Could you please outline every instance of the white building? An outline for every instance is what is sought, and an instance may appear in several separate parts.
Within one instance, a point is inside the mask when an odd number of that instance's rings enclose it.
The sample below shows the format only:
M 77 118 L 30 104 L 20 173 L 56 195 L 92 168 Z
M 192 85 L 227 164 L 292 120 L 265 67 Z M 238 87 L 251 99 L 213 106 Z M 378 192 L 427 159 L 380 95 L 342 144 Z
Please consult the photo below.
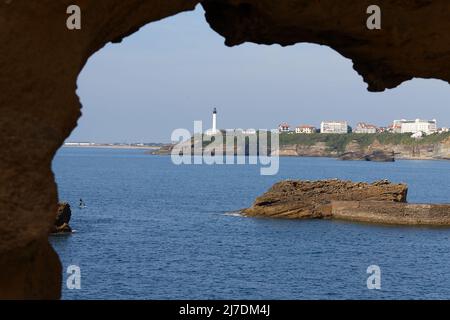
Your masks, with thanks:
M 242 133 L 242 134 L 247 135 L 256 135 L 257 133 L 258 132 L 254 129 L 245 129 L 247 130 L 243 130 Z
M 403 119 L 401 120 L 395 120 L 393 123 L 393 129 L 395 133 L 410 133 L 414 134 L 420 132 L 425 133 L 423 134 L 429 135 L 437 132 L 438 130 L 437 124 L 437 120 L 433 119 L 434 120 L 423 120 L 419 119 L 413 120 L 407 120 Z
M 290 125 L 286 123 L 283 123 L 279 125 L 278 128 L 279 132 L 281 133 L 285 132 L 289 132 L 290 130 Z
M 349 127 L 347 121 L 324 121 L 321 123 L 321 127 L 320 132 L 322 133 L 341 134 L 345 134 L 349 132 Z
M 298 134 L 311 134 L 316 133 L 317 129 L 313 126 L 309 125 L 302 125 L 297 127 L 296 126 L 295 132 Z
M 217 129 L 217 112 L 216 108 L 213 109 L 212 122 L 212 129 L 206 131 L 206 134 L 209 135 L 214 135 L 219 133 L 219 131 Z
M 358 122 L 356 129 L 352 132 L 356 133 L 365 134 L 373 134 L 377 133 L 378 129 L 378 127 L 374 125 L 365 123 L 364 122 L 360 122 L 359 124 Z
M 67 142 L 63 144 L 66 146 L 84 146 L 82 147 L 89 146 L 94 146 L 95 144 L 96 143 L 88 142 Z

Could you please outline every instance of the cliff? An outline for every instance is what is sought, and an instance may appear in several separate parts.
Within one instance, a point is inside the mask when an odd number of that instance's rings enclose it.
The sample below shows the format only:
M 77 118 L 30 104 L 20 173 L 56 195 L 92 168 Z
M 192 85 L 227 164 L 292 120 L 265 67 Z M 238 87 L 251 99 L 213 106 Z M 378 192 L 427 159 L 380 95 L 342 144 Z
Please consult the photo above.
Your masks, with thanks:
M 349 134 L 341 135 L 319 134 L 308 135 L 286 134 L 282 134 L 280 138 L 280 147 L 279 156 L 286 156 L 325 157 L 341 157 L 347 160 L 353 159 L 368 160 L 372 159 L 376 160 L 378 155 L 385 155 L 387 159 L 390 155 L 394 154 L 396 159 L 418 159 L 422 160 L 443 159 L 450 159 L 450 134 L 437 134 L 425 137 L 419 140 L 411 138 L 409 134 L 399 134 L 383 133 L 381 134 Z
M 395 159 L 442 160 L 450 160 L 450 134 L 437 134 L 425 137 L 418 140 L 411 138 L 409 134 L 394 134 L 390 133 L 374 134 L 314 134 L 310 135 L 302 134 L 284 134 L 280 134 L 280 148 L 278 152 L 271 152 L 280 156 L 311 157 L 324 157 L 339 158 L 343 160 L 354 160 L 388 162 L 395 161 Z M 169 155 L 173 149 L 174 145 L 164 145 L 160 149 L 145 152 L 149 154 L 160 155 Z M 235 154 L 248 154 L 248 147 L 246 144 L 246 150 L 238 149 L 235 146 Z M 190 142 L 186 142 L 187 149 L 194 153 L 193 144 L 193 140 Z M 204 143 L 202 147 L 206 148 L 209 143 Z
M 344 181 L 336 180 L 312 181 L 284 181 L 277 183 L 264 194 L 256 199 L 253 205 L 249 208 L 242 210 L 243 215 L 251 217 L 263 217 L 301 219 L 338 219 L 361 222 L 390 224 L 450 226 L 450 205 L 440 204 L 410 204 L 406 202 L 408 187 L 403 184 L 393 184 L 385 180 L 372 183 L 356 183 L 349 181 Z

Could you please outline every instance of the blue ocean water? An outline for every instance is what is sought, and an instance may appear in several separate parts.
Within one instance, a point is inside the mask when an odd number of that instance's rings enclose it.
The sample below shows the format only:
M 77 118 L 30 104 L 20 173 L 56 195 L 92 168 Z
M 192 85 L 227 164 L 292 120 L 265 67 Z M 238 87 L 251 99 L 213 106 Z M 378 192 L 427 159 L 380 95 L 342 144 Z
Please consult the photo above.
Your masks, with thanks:
M 81 290 L 70 290 L 65 286 L 68 275 L 64 272 L 63 299 L 450 299 L 450 228 L 380 226 L 324 220 L 305 221 L 236 217 L 226 213 L 250 206 L 254 199 L 276 182 L 283 179 L 314 179 L 337 178 L 359 181 L 372 181 L 386 178 L 396 182 L 406 182 L 410 185 L 409 202 L 450 203 L 450 161 L 398 161 L 394 163 L 347 162 L 324 158 L 281 158 L 279 175 L 262 177 L 255 165 L 174 166 L 169 156 L 149 156 L 138 150 L 62 148 L 54 159 L 53 167 L 58 185 L 60 199 L 71 203 L 73 215 L 71 225 L 76 231 L 73 235 L 52 237 L 51 242 L 60 256 L 65 271 L 70 264 L 81 267 Z M 381 269 L 381 290 L 367 290 L 368 265 L 378 265 Z M 78 202 L 82 197 L 88 207 L 79 210 Z

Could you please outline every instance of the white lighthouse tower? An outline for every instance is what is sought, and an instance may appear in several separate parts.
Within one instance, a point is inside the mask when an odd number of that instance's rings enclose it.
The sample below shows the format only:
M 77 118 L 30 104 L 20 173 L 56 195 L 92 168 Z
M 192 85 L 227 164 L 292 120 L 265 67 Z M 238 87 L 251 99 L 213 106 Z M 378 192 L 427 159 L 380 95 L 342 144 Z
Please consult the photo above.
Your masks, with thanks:
M 217 134 L 217 112 L 216 108 L 213 109 L 212 126 L 212 134 Z

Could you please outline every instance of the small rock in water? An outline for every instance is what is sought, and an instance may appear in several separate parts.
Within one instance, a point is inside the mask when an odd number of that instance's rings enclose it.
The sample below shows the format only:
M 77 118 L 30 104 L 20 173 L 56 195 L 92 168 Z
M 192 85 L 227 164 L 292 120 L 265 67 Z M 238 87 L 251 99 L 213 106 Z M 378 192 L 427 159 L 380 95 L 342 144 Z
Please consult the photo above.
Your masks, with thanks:
M 58 209 L 56 214 L 54 226 L 52 227 L 51 234 L 55 234 L 72 233 L 72 230 L 69 224 L 71 217 L 71 211 L 70 204 L 65 202 L 63 202 L 58 204 Z

